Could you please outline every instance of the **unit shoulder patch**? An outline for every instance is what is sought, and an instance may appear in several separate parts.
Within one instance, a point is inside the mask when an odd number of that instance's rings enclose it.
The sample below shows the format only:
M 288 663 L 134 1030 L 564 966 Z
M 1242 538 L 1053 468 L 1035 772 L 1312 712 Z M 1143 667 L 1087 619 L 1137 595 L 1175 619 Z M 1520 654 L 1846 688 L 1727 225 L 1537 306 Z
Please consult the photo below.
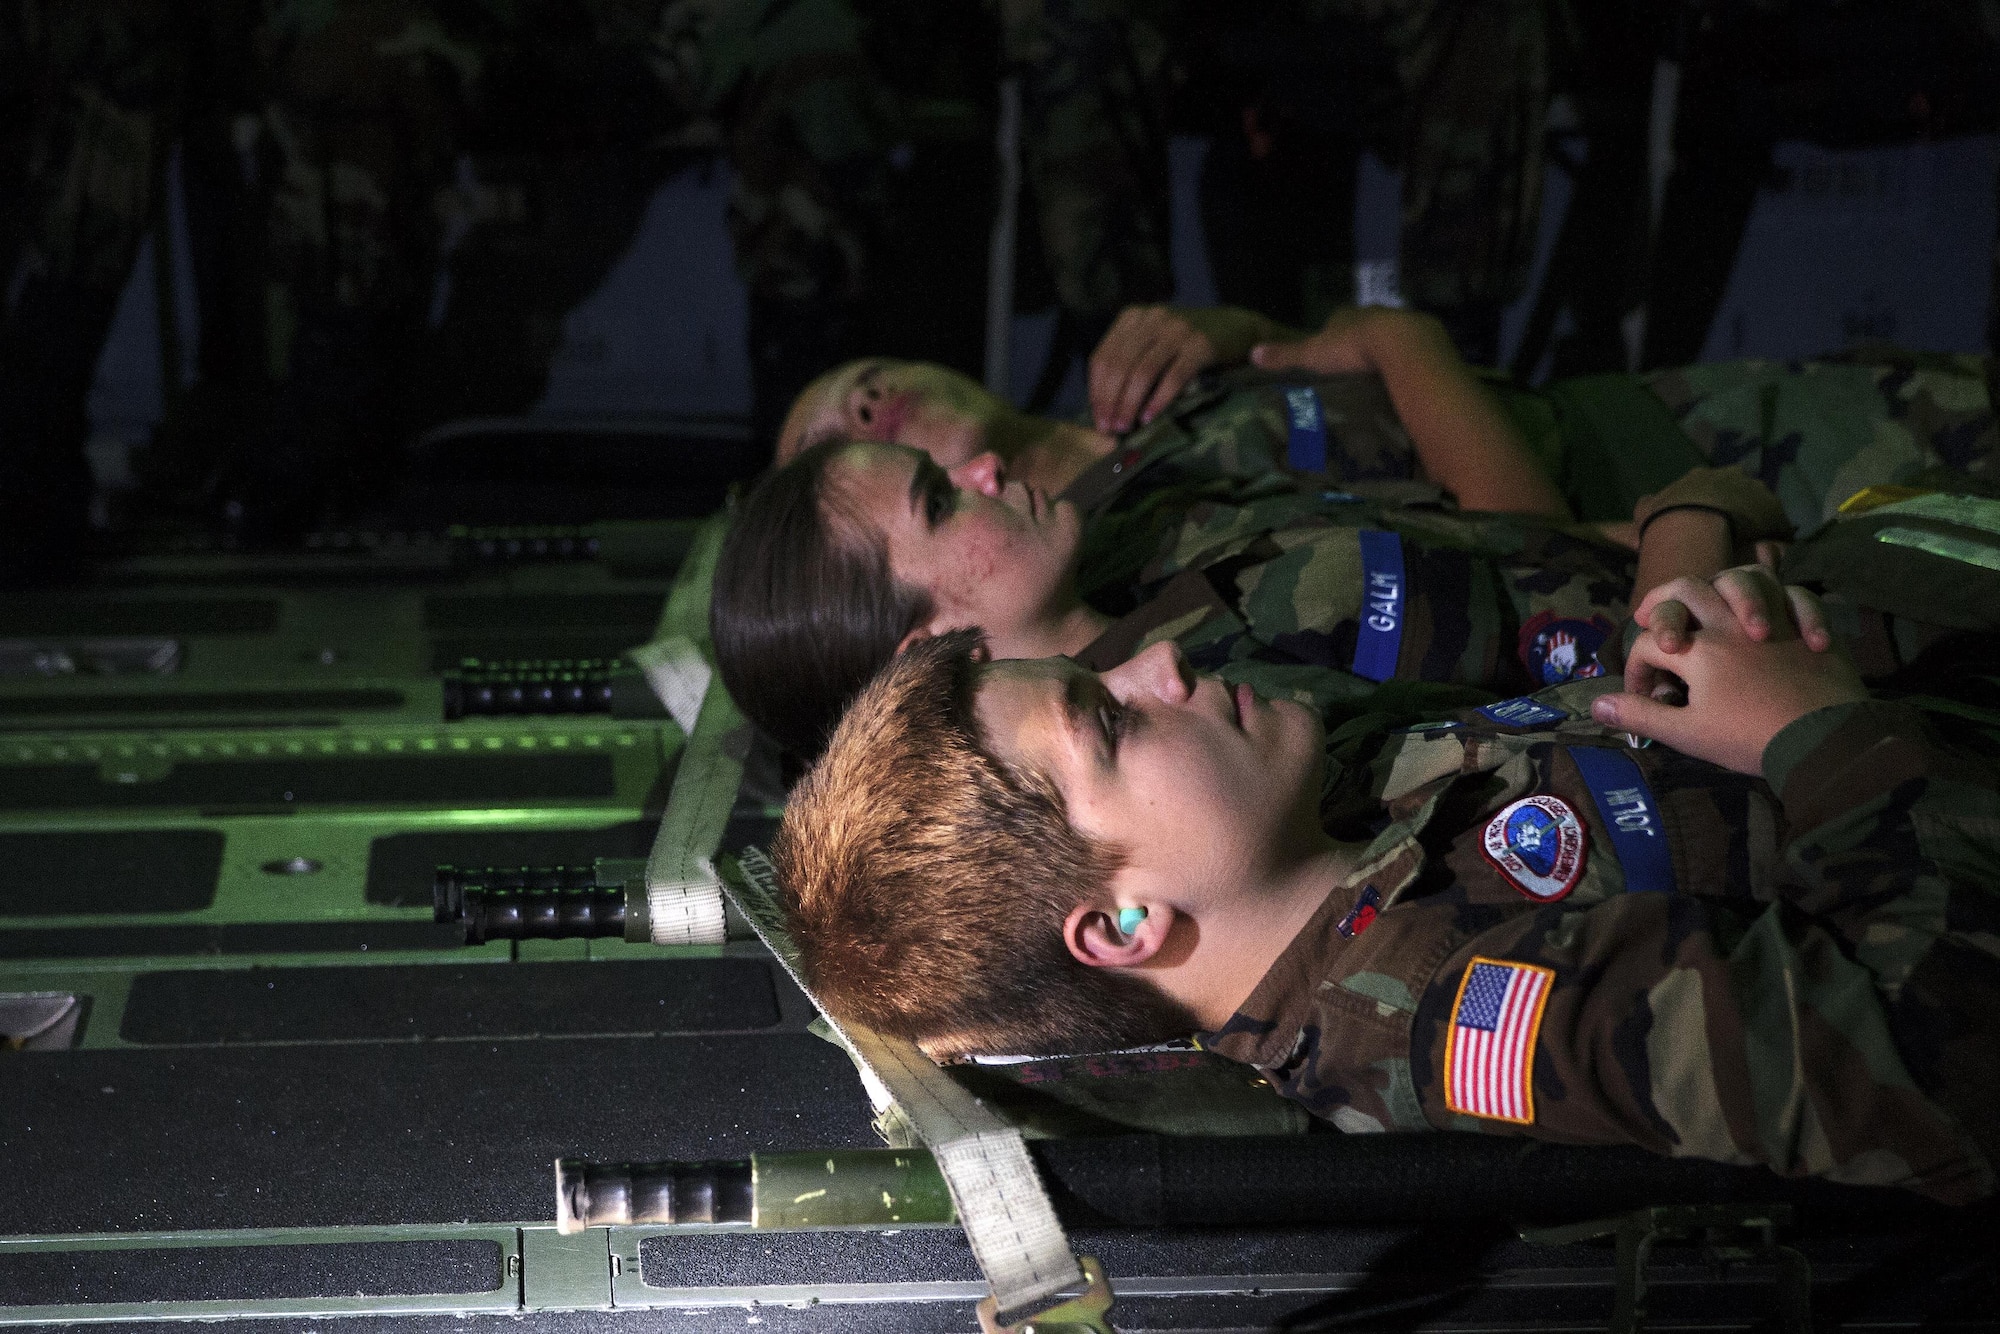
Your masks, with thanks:
M 1519 657 L 1532 679 L 1545 686 L 1603 675 L 1605 669 L 1597 657 L 1598 652 L 1616 630 L 1604 616 L 1593 615 L 1586 619 L 1560 617 L 1550 609 L 1536 614 L 1521 626 L 1518 639 Z
M 1558 901 L 1573 889 L 1584 870 L 1588 831 L 1569 803 L 1552 795 L 1536 794 L 1511 802 L 1489 821 L 1483 833 L 1481 848 L 1488 861 L 1528 898 L 1542 902 Z

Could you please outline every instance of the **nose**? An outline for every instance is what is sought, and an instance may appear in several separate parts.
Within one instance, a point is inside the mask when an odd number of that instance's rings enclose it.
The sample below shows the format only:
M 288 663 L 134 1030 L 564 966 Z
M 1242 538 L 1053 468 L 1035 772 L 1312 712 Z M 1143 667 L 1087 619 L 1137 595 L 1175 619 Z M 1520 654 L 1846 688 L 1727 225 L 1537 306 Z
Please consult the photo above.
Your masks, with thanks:
M 1005 484 L 1004 468 L 997 454 L 989 450 L 981 453 L 948 471 L 948 475 L 955 486 L 971 490 L 990 497 L 999 496 Z
M 882 396 L 881 387 L 870 377 L 859 382 L 848 392 L 847 405 L 851 419 L 865 431 L 874 427 Z
M 1102 679 L 1115 698 L 1126 702 L 1136 695 L 1150 696 L 1171 705 L 1184 704 L 1193 694 L 1195 676 L 1179 646 L 1170 639 L 1151 645 L 1124 663 L 1104 673 Z

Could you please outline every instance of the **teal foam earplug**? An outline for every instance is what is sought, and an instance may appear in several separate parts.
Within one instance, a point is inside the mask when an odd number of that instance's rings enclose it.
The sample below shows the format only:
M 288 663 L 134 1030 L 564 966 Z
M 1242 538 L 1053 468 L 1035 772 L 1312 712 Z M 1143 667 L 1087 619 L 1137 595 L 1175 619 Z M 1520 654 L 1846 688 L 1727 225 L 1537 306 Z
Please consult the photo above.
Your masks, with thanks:
M 1119 910 L 1117 918 L 1118 929 L 1122 935 L 1131 935 L 1147 917 L 1147 909 L 1140 907 L 1132 907 Z

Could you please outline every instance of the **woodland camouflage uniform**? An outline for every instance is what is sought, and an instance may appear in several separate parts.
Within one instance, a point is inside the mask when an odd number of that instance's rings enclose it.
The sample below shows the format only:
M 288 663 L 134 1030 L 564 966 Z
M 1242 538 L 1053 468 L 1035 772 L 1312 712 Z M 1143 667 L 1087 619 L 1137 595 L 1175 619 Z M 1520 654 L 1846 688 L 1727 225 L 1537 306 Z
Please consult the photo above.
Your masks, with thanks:
M 1993 403 L 2000 367 L 1995 358 L 1874 348 L 1797 362 L 1736 361 L 1624 376 L 1582 376 L 1537 390 L 1491 385 L 1533 454 L 1586 519 L 1628 519 L 1639 496 L 1702 464 L 1740 467 L 1774 491 L 1798 531 L 1810 532 L 1863 486 L 1906 482 L 1936 467 L 1990 481 L 2000 467 L 2000 422 Z M 1420 502 L 1441 497 L 1435 487 L 1398 485 L 1420 476 L 1415 453 L 1377 376 L 1229 371 L 1203 376 L 1153 422 L 1133 432 L 1069 489 L 1089 525 L 1081 581 L 1085 591 L 1131 576 L 1198 502 L 1242 503 L 1289 491 L 1360 490 L 1373 499 Z M 1285 483 L 1297 392 L 1309 388 L 1325 437 L 1324 464 Z M 1599 463 L 1600 494 L 1581 494 L 1571 474 Z
M 1076 321 L 1083 346 L 1091 345 L 1123 307 L 1170 298 L 1173 288 L 1169 238 L 1167 115 L 1174 70 L 1168 40 L 1148 9 L 1125 0 L 998 0 L 1002 50 L 1008 71 L 1022 80 L 1021 154 L 1026 203 L 1034 212 L 1046 267 L 1064 312 Z
M 1351 93 L 1354 104 L 1393 104 L 1388 127 L 1342 126 L 1350 142 L 1368 141 L 1403 173 L 1400 290 L 1411 303 L 1425 310 L 1496 312 L 1526 288 L 1538 227 L 1552 39 L 1549 0 L 1462 4 L 1439 0 L 1281 0 L 1203 19 L 1225 29 L 1272 18 L 1307 43 L 1343 44 L 1359 39 L 1380 48 L 1392 87 Z M 1023 170 L 1028 199 L 1041 233 L 1043 256 L 1062 306 L 1085 350 L 1124 305 L 1166 299 L 1174 289 L 1169 242 L 1168 110 L 1174 83 L 1202 53 L 1175 49 L 1206 31 L 1177 6 L 1114 0 L 998 0 L 1003 52 L 1023 81 Z M 1313 324 L 1329 311 L 1306 312 Z
M 4 239 L 11 273 L 0 318 L 0 375 L 11 443 L 36 470 L 62 479 L 47 499 L 63 511 L 85 482 L 80 463 L 85 399 L 114 308 L 147 231 L 164 232 L 167 160 L 177 142 L 203 326 L 200 350 L 169 348 L 166 396 L 183 447 L 212 452 L 184 464 L 197 475 L 225 465 L 284 493 L 329 483 L 335 450 L 379 456 L 389 447 L 413 338 L 424 326 L 438 251 L 434 193 L 449 178 L 479 62 L 431 7 L 378 0 L 287 4 L 234 0 L 184 5 L 145 0 L 100 4 L 16 3 L 7 6 L 8 52 L 36 89 L 17 206 Z M 180 404 L 174 353 L 199 365 L 198 393 Z M 217 459 L 216 439 L 235 428 L 245 435 L 234 459 Z
M 1129 437 L 1070 490 L 1088 518 L 1079 590 L 1120 620 L 1082 655 L 1094 669 L 1109 668 L 1155 640 L 1175 638 L 1198 668 L 1330 710 L 1366 695 L 1373 679 L 1448 682 L 1513 693 L 1603 672 L 1597 650 L 1612 649 L 1628 613 L 1635 558 L 1585 526 L 1526 516 L 1459 512 L 1439 507 L 1440 493 L 1411 478 L 1416 459 L 1374 376 L 1284 377 L 1237 371 L 1183 394 L 1163 417 Z M 1786 494 L 1805 535 L 1862 486 L 1917 481 L 1951 492 L 1990 473 L 1997 429 L 1976 359 L 1930 359 L 1925 366 L 1879 357 L 1875 363 L 1733 363 L 1647 377 L 1655 393 L 1700 382 L 1725 389 L 1691 401 L 1683 420 L 1701 454 L 1773 482 Z M 1833 560 L 1828 553 L 1852 535 L 1829 531 L 1823 540 L 1794 546 L 1788 570 L 1828 595 L 1832 621 L 1870 676 L 1885 675 L 1917 657 L 1947 629 L 1995 629 L 1975 608 L 1911 608 L 1899 617 L 1877 611 L 1912 595 L 1884 591 L 1864 570 L 1918 557 L 1885 547 Z M 1401 567 L 1391 663 L 1377 663 L 1373 677 L 1353 674 L 1361 627 L 1371 614 L 1369 542 L 1394 541 Z M 1307 477 L 1284 470 L 1299 394 L 1308 392 L 1326 436 L 1324 469 Z M 1715 422 L 1744 403 L 1778 405 L 1759 436 Z M 1965 570 L 1937 575 L 1951 588 L 1967 587 Z
M 1735 361 L 1647 373 L 1640 378 L 1678 420 L 1685 435 L 1711 464 L 1739 466 L 1769 486 L 1800 530 L 1808 530 L 1828 518 L 1846 498 L 1865 486 L 1906 482 L 1929 469 L 1944 467 L 1979 479 L 2000 477 L 2000 426 L 1995 417 L 1996 362 L 1992 356 L 1914 353 L 1888 348 L 1867 348 L 1799 362 Z
M 897 105 L 863 49 L 864 25 L 850 0 L 597 0 L 581 5 L 542 1 L 492 7 L 481 41 L 485 81 L 466 174 L 439 198 L 457 233 L 449 260 L 450 295 L 436 339 L 441 387 L 427 417 L 525 410 L 540 397 L 567 313 L 596 289 L 628 246 L 657 187 L 672 172 L 722 153 L 731 167 L 727 220 L 739 276 L 747 290 L 754 413 L 770 435 L 796 390 L 828 366 L 856 354 L 857 314 L 870 289 L 888 197 L 891 152 L 902 136 Z
M 1450 683 L 1509 694 L 1617 671 L 1622 626 L 1629 613 L 1635 556 L 1584 526 L 1533 517 L 1351 502 L 1309 507 L 1278 498 L 1239 506 L 1196 506 L 1175 541 L 1141 571 L 1135 606 L 1076 656 L 1095 671 L 1114 667 L 1150 643 L 1173 638 L 1198 669 L 1315 707 L 1330 725 L 1368 710 L 1377 682 Z M 1866 678 L 1919 690 L 1951 680 L 1993 649 L 2000 622 L 2000 489 L 1942 469 L 1919 476 L 1921 495 L 1839 516 L 1785 550 L 1779 576 L 1819 594 L 1830 628 Z M 1449 692 L 1416 690 L 1397 694 L 1398 707 L 1435 708 L 1458 702 Z M 1362 627 L 1370 622 L 1388 647 L 1366 654 Z M 1396 564 L 1384 565 L 1382 544 L 1394 542 Z M 1391 574 L 1397 585 L 1385 604 L 1381 581 Z
M 1416 474 L 1416 454 L 1377 375 L 1274 373 L 1237 369 L 1202 376 L 1150 423 L 1124 436 L 1112 451 L 1075 480 L 1063 494 L 1077 505 L 1086 525 L 1079 565 L 1079 589 L 1092 597 L 1126 585 L 1166 542 L 1172 542 L 1187 514 L 1200 504 L 1241 505 L 1264 499 L 1297 506 L 1299 495 L 1360 486 L 1400 499 L 1406 496 L 1438 497 L 1436 487 L 1404 485 Z M 1294 414 L 1303 414 L 1323 445 L 1323 454 L 1309 470 L 1294 469 L 1292 441 Z
M 1365 24 L 1391 52 L 1404 104 L 1396 156 L 1403 174 L 1400 284 L 1404 296 L 1421 310 L 1503 305 L 1525 289 L 1540 222 L 1540 196 L 1551 58 L 1552 20 L 1547 0 L 1507 0 L 1503 3 L 1458 4 L 1445 0 L 1303 0 L 1304 11 L 1324 10 Z
M 0 14 L 0 56 L 32 90 L 30 125 L 3 143 L 19 186 L 0 220 L 9 274 L 0 340 L 7 431 L 34 486 L 79 528 L 89 481 L 83 465 L 84 401 L 110 320 L 144 236 L 161 227 L 167 154 L 178 140 L 202 325 L 195 390 L 182 402 L 173 383 L 155 471 L 166 488 L 237 492 L 276 529 L 307 522 L 328 493 L 377 479 L 409 430 L 447 416 L 524 410 L 540 397 L 567 311 L 593 291 L 628 245 L 653 191 L 669 169 L 724 146 L 734 169 L 729 224 L 752 307 L 752 368 L 801 382 L 854 351 L 839 339 L 868 284 L 867 260 L 897 130 L 894 106 L 861 52 L 861 24 L 847 0 L 619 0 L 442 5 L 391 0 L 137 0 L 71 5 L 12 0 Z
M 895 48 L 914 24 L 906 0 L 594 0 L 586 22 L 553 20 L 567 6 L 529 5 L 512 22 L 515 64 L 562 95 L 553 115 L 522 126 L 479 157 L 485 192 L 461 204 L 474 225 L 453 261 L 455 287 L 477 283 L 480 294 L 447 316 L 446 339 L 484 345 L 488 353 L 454 358 L 472 376 L 497 352 L 511 362 L 546 364 L 563 313 L 602 279 L 665 170 L 720 147 L 732 168 L 728 223 L 749 306 L 749 339 L 759 436 L 771 436 L 796 390 L 812 377 L 858 353 L 868 303 L 877 300 L 897 203 L 894 161 L 919 133 L 902 83 L 911 54 Z M 1124 0 L 1010 0 L 995 6 L 1003 66 L 1022 80 L 1023 178 L 1059 303 L 1079 329 L 1101 331 L 1124 305 L 1170 296 L 1165 120 L 1170 61 L 1161 29 Z M 579 214 L 560 197 L 582 183 L 589 199 L 609 201 L 616 226 Z M 550 289 L 494 336 L 491 306 L 505 312 L 519 287 Z M 629 86 L 649 110 L 638 118 L 605 96 L 605 87 Z M 549 130 L 576 138 L 575 120 L 586 121 L 586 143 L 539 138 Z M 985 134 L 953 151 L 989 154 Z M 983 104 L 988 85 L 960 90 Z M 983 84 L 992 62 L 974 60 Z
M 1510 727 L 1468 710 L 1459 726 L 1381 734 L 1345 748 L 1321 807 L 1329 831 L 1373 842 L 1242 1007 L 1203 1047 L 1261 1068 L 1279 1090 L 1347 1131 L 1462 1129 L 1580 1143 L 1618 1143 L 1854 1183 L 1907 1186 L 1955 1203 L 1992 1192 L 2000 1137 L 2000 1075 L 1994 1027 L 2000 996 L 2000 862 L 1991 837 L 2000 813 L 1993 732 L 1953 722 L 1956 747 L 1914 706 L 1874 701 L 1815 711 L 1783 730 L 1766 751 L 1762 780 L 1729 772 L 1656 746 L 1635 751 L 1588 720 L 1588 697 L 1616 683 L 1579 681 L 1539 695 L 1547 719 Z M 1464 1061 L 1480 1017 L 1460 990 L 1477 966 L 1491 978 L 1543 978 L 1514 1103 L 1476 1102 L 1448 1091 L 1448 1061 Z M 1492 827 L 1528 798 L 1580 825 L 1569 889 L 1540 898 L 1492 857 Z M 1618 776 L 1587 777 L 1579 755 Z
M 1627 613 L 1635 557 L 1579 525 L 1522 516 L 1465 513 L 1356 501 L 1326 504 L 1271 527 L 1272 502 L 1200 507 L 1187 518 L 1178 541 L 1141 571 L 1141 602 L 1078 657 L 1095 670 L 1109 668 L 1155 640 L 1174 638 L 1197 669 L 1321 707 L 1366 695 L 1378 680 L 1446 682 L 1510 694 L 1604 671 L 1596 650 L 1612 645 Z M 1387 656 L 1363 675 L 1356 671 L 1364 623 L 1383 630 Z M 1395 566 L 1380 566 L 1381 543 L 1394 544 Z M 1382 582 L 1395 584 L 1385 604 Z
M 0 10 L 0 84 L 9 94 L 0 187 L 0 436 L 8 448 L 10 485 L 0 489 L 0 578 L 81 538 L 91 482 L 81 449 L 87 432 L 85 401 L 119 294 L 130 275 L 140 238 L 153 219 L 183 73 L 180 25 L 171 6 L 154 0 L 88 5 L 9 4 Z

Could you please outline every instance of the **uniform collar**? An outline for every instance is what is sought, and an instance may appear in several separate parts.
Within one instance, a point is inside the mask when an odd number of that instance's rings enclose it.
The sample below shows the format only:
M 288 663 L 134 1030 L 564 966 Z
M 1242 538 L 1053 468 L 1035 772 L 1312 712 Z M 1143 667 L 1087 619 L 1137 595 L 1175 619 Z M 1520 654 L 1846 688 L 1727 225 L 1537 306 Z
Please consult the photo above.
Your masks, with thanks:
M 1329 969 L 1329 961 L 1351 942 L 1340 932 L 1364 891 L 1372 888 L 1384 908 L 1390 905 L 1422 872 L 1425 854 L 1417 837 L 1433 815 L 1438 800 L 1449 783 L 1443 783 L 1407 817 L 1390 824 L 1365 848 L 1352 868 L 1338 880 L 1307 924 L 1297 933 L 1235 1015 L 1219 1030 L 1196 1035 L 1199 1045 L 1222 1056 L 1267 1069 L 1285 1063 L 1305 1026 L 1313 1020 L 1315 996 Z

